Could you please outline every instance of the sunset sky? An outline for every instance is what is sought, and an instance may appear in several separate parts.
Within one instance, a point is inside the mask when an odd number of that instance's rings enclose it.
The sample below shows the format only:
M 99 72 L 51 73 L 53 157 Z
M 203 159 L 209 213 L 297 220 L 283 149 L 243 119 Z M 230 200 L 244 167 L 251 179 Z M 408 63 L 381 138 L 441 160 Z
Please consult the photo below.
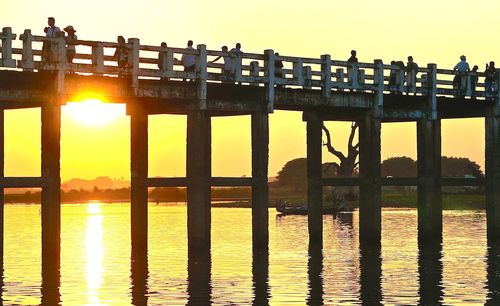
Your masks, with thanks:
M 32 29 L 33 34 L 42 35 L 49 15 L 55 17 L 57 26 L 73 25 L 80 39 L 90 40 L 115 41 L 117 35 L 140 38 L 142 44 L 158 45 L 165 40 L 170 47 L 184 47 L 188 38 L 207 45 L 208 49 L 219 50 L 222 45 L 234 46 L 235 42 L 241 42 L 243 51 L 259 53 L 266 49 L 273 49 L 283 55 L 318 57 L 322 54 L 331 54 L 333 59 L 347 59 L 351 49 L 357 49 L 360 62 L 371 62 L 378 57 L 387 63 L 393 60 L 404 60 L 410 54 L 421 67 L 434 62 L 441 68 L 452 68 L 464 53 L 471 65 L 477 64 L 483 71 L 485 62 L 493 60 L 500 64 L 500 19 L 495 16 L 500 10 L 500 2 L 491 0 L 464 1 L 460 0 L 425 0 L 417 1 L 397 0 L 324 1 L 263 0 L 245 1 L 174 1 L 164 0 L 124 1 L 62 1 L 51 3 L 32 0 L 3 1 L 0 13 L 0 27 L 11 26 L 14 33 L 20 34 L 26 29 Z M 125 114 L 124 105 L 105 105 L 91 114 L 92 121 L 86 121 L 81 115 L 84 111 L 72 103 L 62 109 L 61 169 L 62 179 L 107 176 L 126 179 L 130 177 L 129 119 Z M 10 176 L 40 176 L 40 109 L 6 111 L 6 158 L 5 175 Z M 213 118 L 213 176 L 233 176 L 250 175 L 250 116 Z M 149 137 L 150 157 L 149 176 L 185 176 L 185 154 L 186 118 L 182 116 L 163 116 L 150 116 Z M 270 115 L 270 156 L 269 175 L 274 176 L 286 162 L 294 158 L 306 156 L 305 125 L 301 120 L 301 113 L 278 111 Z M 484 119 L 443 121 L 443 155 L 468 157 L 484 166 Z M 416 124 L 383 124 L 382 137 L 382 158 L 404 155 L 416 158 Z M 329 124 L 339 149 L 345 148 L 349 123 Z M 107 114 L 100 121 L 95 114 Z M 324 153 L 325 161 L 331 159 Z

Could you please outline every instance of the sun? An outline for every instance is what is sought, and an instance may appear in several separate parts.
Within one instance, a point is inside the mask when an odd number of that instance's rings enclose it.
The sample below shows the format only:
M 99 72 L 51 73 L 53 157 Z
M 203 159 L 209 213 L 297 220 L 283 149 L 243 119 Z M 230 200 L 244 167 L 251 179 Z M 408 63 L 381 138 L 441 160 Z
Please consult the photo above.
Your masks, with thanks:
M 68 102 L 64 107 L 64 112 L 68 114 L 72 119 L 82 124 L 89 126 L 96 126 L 105 125 L 114 122 L 118 118 L 125 115 L 125 105 L 121 104 L 107 103 L 97 99 L 87 99 L 79 102 Z

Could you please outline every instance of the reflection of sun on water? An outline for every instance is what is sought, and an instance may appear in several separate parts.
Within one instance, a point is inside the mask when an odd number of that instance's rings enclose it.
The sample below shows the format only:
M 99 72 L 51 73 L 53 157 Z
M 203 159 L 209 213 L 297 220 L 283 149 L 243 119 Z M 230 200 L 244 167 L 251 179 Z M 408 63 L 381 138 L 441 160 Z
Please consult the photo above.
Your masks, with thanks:
M 125 115 L 125 105 L 121 104 L 105 103 L 97 99 L 87 99 L 81 102 L 68 102 L 66 106 L 63 109 L 72 119 L 83 124 L 91 126 L 103 125 L 115 121 L 119 117 Z
M 86 253 L 86 272 L 89 303 L 91 304 L 100 305 L 99 296 L 99 290 L 102 284 L 103 258 L 103 254 L 104 250 L 102 242 L 102 226 L 103 218 L 101 211 L 100 203 L 92 203 L 88 205 L 87 211 L 88 215 L 86 231 L 86 241 L 85 245 Z

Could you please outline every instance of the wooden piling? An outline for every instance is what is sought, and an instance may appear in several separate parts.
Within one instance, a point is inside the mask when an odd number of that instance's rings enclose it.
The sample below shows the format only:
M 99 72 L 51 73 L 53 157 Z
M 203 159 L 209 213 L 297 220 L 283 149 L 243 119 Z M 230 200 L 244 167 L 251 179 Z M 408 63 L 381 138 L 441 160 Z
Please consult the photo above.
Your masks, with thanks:
M 322 245 L 322 234 L 323 230 L 322 217 L 323 193 L 321 181 L 322 157 L 322 121 L 317 114 L 308 114 L 307 119 L 307 166 L 308 188 L 308 220 L 309 240 L 310 244 L 314 243 Z
M 485 165 L 486 193 L 485 197 L 486 203 L 487 227 L 487 233 L 488 241 L 493 243 L 494 242 L 500 241 L 500 154 L 500 93 L 497 92 L 493 105 L 488 108 L 485 120 Z M 497 70 L 495 82 L 499 84 L 500 80 L 500 71 L 498 68 Z M 498 90 L 499 85 L 497 85 L 495 90 Z
M 442 238 L 442 201 L 441 188 L 439 181 L 441 174 L 441 125 L 440 120 L 420 119 L 417 123 L 417 159 L 418 179 L 419 183 L 418 190 L 418 239 L 420 243 L 429 243 L 440 242 Z
M 131 241 L 132 253 L 137 253 L 136 256 L 147 254 L 148 238 L 148 189 L 147 185 L 148 169 L 148 115 L 136 105 L 130 115 L 131 143 L 131 236 Z
M 53 279 L 54 271 L 59 271 L 60 265 L 60 201 L 60 188 L 61 184 L 60 171 L 60 138 L 61 116 L 61 107 L 58 100 L 51 102 L 47 102 L 41 106 L 41 170 L 43 185 L 41 196 L 42 256 L 42 278 Z
M 268 172 L 269 138 L 269 120 L 267 112 L 257 112 L 251 114 L 252 160 L 252 239 L 254 248 L 267 249 L 269 241 L 269 234 L 268 230 L 269 224 L 269 207 Z
M 370 111 L 359 124 L 359 174 L 362 179 L 359 189 L 359 234 L 361 243 L 376 244 L 380 244 L 381 238 L 381 181 L 380 177 L 381 173 L 380 167 L 381 163 L 381 122 L 379 118 L 374 117 Z
M 188 214 L 187 218 L 188 234 L 188 246 L 190 250 L 210 248 L 211 224 L 211 188 L 209 180 L 211 175 L 211 118 L 205 111 L 194 111 L 188 113 L 187 122 L 187 196 Z

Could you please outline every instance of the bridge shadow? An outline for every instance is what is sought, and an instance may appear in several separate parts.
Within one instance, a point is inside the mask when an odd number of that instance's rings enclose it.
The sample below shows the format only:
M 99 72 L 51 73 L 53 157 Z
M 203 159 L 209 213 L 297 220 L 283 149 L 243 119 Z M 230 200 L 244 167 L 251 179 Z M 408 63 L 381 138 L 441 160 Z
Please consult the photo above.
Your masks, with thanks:
M 187 288 L 188 294 L 188 300 L 186 305 L 212 305 L 211 265 L 211 254 L 210 250 L 205 250 L 201 249 L 199 250 L 188 251 L 188 284 Z
M 444 294 L 442 280 L 443 271 L 442 254 L 442 245 L 439 241 L 434 243 L 423 243 L 419 245 L 418 269 L 419 273 L 419 305 L 441 305 L 443 296 Z

